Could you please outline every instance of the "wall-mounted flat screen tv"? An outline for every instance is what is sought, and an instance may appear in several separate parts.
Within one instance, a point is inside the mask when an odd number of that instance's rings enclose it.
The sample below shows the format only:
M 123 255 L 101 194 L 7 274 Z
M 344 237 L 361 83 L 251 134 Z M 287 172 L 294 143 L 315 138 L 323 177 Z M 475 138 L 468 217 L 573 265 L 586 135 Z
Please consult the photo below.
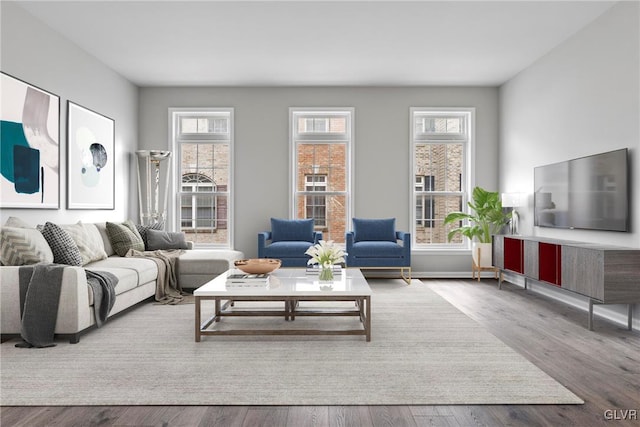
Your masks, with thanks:
M 538 167 L 534 168 L 534 222 L 536 226 L 561 228 L 618 231 L 629 231 L 628 172 L 628 149 L 617 150 Z

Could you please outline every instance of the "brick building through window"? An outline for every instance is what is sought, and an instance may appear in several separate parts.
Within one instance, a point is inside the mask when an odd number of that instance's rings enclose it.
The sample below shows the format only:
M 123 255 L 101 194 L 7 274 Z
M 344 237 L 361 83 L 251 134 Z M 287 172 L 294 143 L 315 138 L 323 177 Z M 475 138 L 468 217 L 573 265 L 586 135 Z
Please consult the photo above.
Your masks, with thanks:
M 176 202 L 176 208 L 179 230 L 186 234 L 187 239 L 202 247 L 209 246 L 229 247 L 231 243 L 230 205 L 231 173 L 232 117 L 231 109 L 175 111 L 173 123 L 174 129 L 174 147 L 179 154 L 177 158 L 177 175 L 179 179 Z
M 323 239 L 343 243 L 350 214 L 350 157 L 349 152 L 352 139 L 351 130 L 351 109 L 341 109 L 324 111 L 291 109 L 291 122 L 292 148 L 295 159 L 291 177 L 294 181 L 293 204 L 293 217 L 298 218 L 313 218 L 316 230 L 323 231 Z
M 418 248 L 453 246 L 461 246 L 468 243 L 457 235 L 450 243 L 447 239 L 447 234 L 455 225 L 444 225 L 444 219 L 449 212 L 462 210 L 469 192 L 468 174 L 466 168 L 468 164 L 467 156 L 470 150 L 472 123 L 472 110 L 462 109 L 439 110 L 421 109 L 412 109 L 412 144 L 414 181 L 413 186 L 413 232 L 414 245 Z

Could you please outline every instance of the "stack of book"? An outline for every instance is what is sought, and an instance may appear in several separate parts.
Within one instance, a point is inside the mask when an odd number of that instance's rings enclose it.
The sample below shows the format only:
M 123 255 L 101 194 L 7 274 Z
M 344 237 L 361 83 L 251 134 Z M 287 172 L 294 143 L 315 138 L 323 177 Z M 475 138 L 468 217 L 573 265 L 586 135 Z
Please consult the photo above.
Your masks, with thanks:
M 244 287 L 257 287 L 264 286 L 268 285 L 269 281 L 269 274 L 254 274 L 239 273 L 235 274 L 230 274 L 227 278 L 226 282 L 227 286 Z
M 307 266 L 306 273 L 312 275 L 319 275 L 320 271 L 320 268 L 318 264 L 313 264 L 315 265 L 311 265 Z M 336 264 L 332 266 L 333 268 L 333 272 L 334 276 L 342 273 L 342 266 L 338 264 Z

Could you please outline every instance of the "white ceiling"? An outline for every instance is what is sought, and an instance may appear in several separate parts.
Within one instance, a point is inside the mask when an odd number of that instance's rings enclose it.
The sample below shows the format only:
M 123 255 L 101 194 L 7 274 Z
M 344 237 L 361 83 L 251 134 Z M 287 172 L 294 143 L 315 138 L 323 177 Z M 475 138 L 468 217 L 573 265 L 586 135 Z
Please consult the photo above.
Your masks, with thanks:
M 616 2 L 609 1 L 388 1 L 159 1 L 31 1 L 18 3 L 26 10 L 138 86 L 197 85 L 249 86 L 263 85 L 501 85 L 602 14 Z

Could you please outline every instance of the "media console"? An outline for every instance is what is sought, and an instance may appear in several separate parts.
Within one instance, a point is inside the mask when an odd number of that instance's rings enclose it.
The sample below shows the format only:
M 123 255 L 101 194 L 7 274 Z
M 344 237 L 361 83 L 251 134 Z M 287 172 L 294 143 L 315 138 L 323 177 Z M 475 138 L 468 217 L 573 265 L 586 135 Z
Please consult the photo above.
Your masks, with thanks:
M 640 302 L 640 249 L 635 249 L 572 241 L 513 235 L 494 235 L 492 248 L 493 252 L 493 265 L 500 270 L 499 279 L 499 289 L 502 283 L 502 272 L 507 271 L 524 276 L 526 290 L 528 278 L 549 284 L 585 296 L 589 298 L 589 313 L 588 328 L 593 331 L 593 304 L 628 304 L 628 329 L 632 330 L 632 318 L 633 304 Z

